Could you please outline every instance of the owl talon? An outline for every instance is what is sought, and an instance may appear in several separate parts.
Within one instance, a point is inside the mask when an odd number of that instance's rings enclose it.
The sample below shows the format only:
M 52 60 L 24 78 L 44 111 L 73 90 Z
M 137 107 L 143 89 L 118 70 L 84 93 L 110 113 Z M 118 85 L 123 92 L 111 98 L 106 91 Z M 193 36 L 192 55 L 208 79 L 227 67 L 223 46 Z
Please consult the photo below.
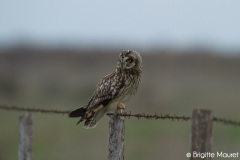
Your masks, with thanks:
M 118 114 L 122 114 L 123 113 L 123 109 L 117 108 L 116 113 Z M 120 116 L 120 119 L 122 120 L 126 119 L 122 116 Z
M 118 114 L 122 114 L 123 113 L 123 109 L 119 108 L 117 108 L 116 113 Z
M 126 107 L 126 105 L 124 104 L 125 103 L 119 102 L 117 106 L 117 114 L 122 114 Z M 120 117 L 123 121 L 125 118 L 121 116 L 122 117 Z
M 125 110 L 126 106 L 123 102 L 119 102 L 117 108 L 118 109 Z

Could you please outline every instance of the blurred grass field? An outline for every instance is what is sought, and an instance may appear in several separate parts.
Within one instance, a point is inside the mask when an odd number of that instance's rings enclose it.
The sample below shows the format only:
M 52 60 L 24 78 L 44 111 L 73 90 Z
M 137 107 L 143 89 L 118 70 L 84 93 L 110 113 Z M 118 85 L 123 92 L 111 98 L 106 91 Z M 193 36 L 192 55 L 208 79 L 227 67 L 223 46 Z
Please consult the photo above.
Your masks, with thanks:
M 145 113 L 149 114 L 164 113 L 190 116 L 193 108 L 205 108 L 212 109 L 215 116 L 239 120 L 240 107 L 240 57 L 229 57 L 217 56 L 211 53 L 184 53 L 180 54 L 160 51 L 141 51 L 143 59 L 143 72 L 142 83 L 138 92 L 127 106 L 127 111 L 134 113 Z M 2 104 L 51 109 L 70 110 L 86 104 L 101 77 L 112 71 L 115 67 L 119 51 L 114 50 L 108 51 L 101 50 L 96 54 L 85 51 L 56 51 L 20 49 L 9 51 L 3 51 L 0 55 L 0 103 Z M 64 115 L 37 114 L 32 114 L 33 120 L 33 160 L 49 159 L 53 160 L 78 159 L 107 159 L 108 143 L 108 118 L 106 115 L 100 122 L 97 127 L 91 130 L 83 129 L 81 124 L 76 126 L 77 119 L 71 119 Z M 190 138 L 191 122 L 172 122 L 168 120 L 141 120 L 133 119 L 126 119 L 125 146 L 125 159 L 135 160 L 186 159 L 186 154 L 190 149 Z M 17 158 L 18 138 L 18 117 L 24 113 L 0 110 L 0 160 L 13 160 Z M 239 151 L 240 145 L 240 128 L 218 124 L 214 123 L 212 151 L 235 152 Z

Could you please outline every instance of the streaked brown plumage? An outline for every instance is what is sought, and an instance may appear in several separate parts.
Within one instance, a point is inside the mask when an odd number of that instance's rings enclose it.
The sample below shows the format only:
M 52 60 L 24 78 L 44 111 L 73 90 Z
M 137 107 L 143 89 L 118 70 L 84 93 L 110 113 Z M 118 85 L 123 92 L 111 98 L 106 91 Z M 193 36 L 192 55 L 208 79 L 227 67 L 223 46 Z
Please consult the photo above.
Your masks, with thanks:
M 123 109 L 125 109 L 125 104 L 136 92 L 138 87 L 141 80 L 141 75 L 142 61 L 141 57 L 139 53 L 135 51 L 131 51 L 127 50 L 120 53 L 119 58 L 116 69 L 111 73 L 102 78 L 87 105 L 77 109 L 73 111 L 69 114 L 69 117 L 81 117 L 78 123 L 85 121 L 84 126 L 86 128 L 91 128 L 95 127 L 98 121 L 105 113 L 110 112 L 122 112 Z

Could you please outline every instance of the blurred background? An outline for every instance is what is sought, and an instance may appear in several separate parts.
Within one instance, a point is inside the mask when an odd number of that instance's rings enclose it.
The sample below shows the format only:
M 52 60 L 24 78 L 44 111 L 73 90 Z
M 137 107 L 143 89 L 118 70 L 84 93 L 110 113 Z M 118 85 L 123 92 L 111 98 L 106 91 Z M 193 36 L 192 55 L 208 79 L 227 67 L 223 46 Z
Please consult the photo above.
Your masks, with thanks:
M 190 116 L 193 108 L 205 108 L 213 110 L 215 116 L 224 117 L 239 120 L 240 102 L 240 21 L 239 1 L 204 0 L 200 1 L 157 0 L 149 1 L 114 1 L 106 0 L 98 1 L 64 0 L 59 1 L 53 0 L 30 1 L 0 0 L 0 104 L 12 105 L 50 109 L 71 110 L 86 104 L 100 79 L 115 68 L 119 53 L 124 49 L 133 49 L 142 53 L 143 63 L 142 83 L 137 93 L 128 105 L 126 110 L 135 113 L 159 114 L 164 113 Z M 66 116 L 38 114 L 33 114 L 33 160 L 50 159 L 55 160 L 76 159 L 107 159 L 108 143 L 108 119 L 106 115 L 94 130 L 82 129 L 82 124 L 76 126 L 77 119 L 71 119 Z M 191 122 L 177 122 L 148 120 L 126 119 L 125 158 L 130 160 L 186 159 L 186 153 L 190 150 Z M 18 118 L 21 113 L 0 110 L 0 160 L 13 160 L 17 159 L 18 135 Z M 240 151 L 240 128 L 214 124 L 213 135 L 213 151 L 234 152 Z

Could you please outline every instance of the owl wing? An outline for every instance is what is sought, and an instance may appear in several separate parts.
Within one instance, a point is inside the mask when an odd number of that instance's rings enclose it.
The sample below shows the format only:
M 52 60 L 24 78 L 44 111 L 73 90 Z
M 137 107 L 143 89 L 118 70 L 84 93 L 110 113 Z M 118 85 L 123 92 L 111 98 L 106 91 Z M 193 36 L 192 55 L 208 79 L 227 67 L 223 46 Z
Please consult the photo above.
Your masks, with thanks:
M 124 80 L 114 72 L 113 73 L 108 75 L 101 79 L 101 80 L 97 86 L 97 88 L 95 91 L 88 104 L 86 107 L 87 110 L 94 110 L 100 106 L 105 106 L 108 104 L 118 96 L 122 91 L 124 84 Z

